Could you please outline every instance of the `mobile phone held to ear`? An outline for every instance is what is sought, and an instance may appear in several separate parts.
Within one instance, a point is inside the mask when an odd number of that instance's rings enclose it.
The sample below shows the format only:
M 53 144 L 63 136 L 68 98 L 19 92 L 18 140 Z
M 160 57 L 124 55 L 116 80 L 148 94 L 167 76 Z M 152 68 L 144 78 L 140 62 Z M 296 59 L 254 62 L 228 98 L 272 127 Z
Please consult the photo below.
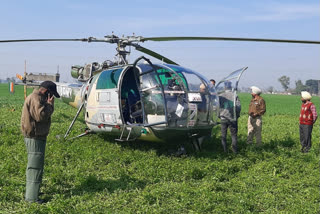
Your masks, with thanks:
M 45 95 L 46 99 L 51 98 L 52 98 L 53 94 L 49 91 L 47 90 L 45 93 Z

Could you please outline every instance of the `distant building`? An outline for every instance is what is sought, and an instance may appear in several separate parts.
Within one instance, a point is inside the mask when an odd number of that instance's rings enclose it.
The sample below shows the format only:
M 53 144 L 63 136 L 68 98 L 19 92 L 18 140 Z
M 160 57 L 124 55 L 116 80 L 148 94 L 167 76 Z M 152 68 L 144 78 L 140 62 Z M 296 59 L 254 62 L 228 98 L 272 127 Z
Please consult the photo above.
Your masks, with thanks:
M 30 73 L 26 75 L 26 79 L 28 80 L 39 81 L 47 81 L 47 80 L 55 82 L 59 82 L 60 76 L 60 74 L 58 73 L 54 74 L 40 73 L 36 74 L 32 73 Z

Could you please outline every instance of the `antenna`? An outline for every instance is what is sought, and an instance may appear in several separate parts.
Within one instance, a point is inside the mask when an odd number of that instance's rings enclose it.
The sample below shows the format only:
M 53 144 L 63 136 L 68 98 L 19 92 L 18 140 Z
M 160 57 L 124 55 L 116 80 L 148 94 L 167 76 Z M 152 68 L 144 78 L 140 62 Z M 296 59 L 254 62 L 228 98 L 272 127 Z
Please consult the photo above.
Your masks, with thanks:
M 28 86 L 24 85 L 24 99 L 26 99 L 27 95 L 27 87 Z M 25 59 L 24 72 L 24 78 L 25 80 L 27 75 L 26 68 L 27 70 L 26 65 L 26 61 Z

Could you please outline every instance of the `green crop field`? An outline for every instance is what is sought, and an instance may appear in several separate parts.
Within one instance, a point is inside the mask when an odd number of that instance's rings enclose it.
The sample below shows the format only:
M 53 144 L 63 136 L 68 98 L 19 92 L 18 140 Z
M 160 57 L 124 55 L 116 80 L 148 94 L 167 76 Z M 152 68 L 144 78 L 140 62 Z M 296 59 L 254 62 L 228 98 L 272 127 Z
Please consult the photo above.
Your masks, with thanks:
M 240 94 L 242 111 L 239 123 L 239 152 L 236 156 L 231 152 L 224 154 L 220 142 L 220 126 L 214 127 L 212 139 L 203 143 L 203 151 L 199 153 L 191 151 L 187 156 L 177 157 L 171 156 L 169 150 L 175 148 L 175 145 L 157 143 L 139 142 L 117 143 L 113 139 L 97 135 L 88 136 L 71 141 L 63 141 L 63 135 L 77 111 L 56 99 L 56 104 L 51 131 L 48 137 L 45 161 L 45 170 L 42 190 L 43 196 L 48 202 L 42 205 L 26 203 L 24 199 L 25 183 L 25 171 L 27 158 L 23 137 L 20 132 L 20 119 L 23 102 L 23 87 L 17 87 L 14 95 L 9 94 L 7 84 L 0 84 L 0 213 L 261 213 L 319 213 L 320 194 L 319 189 L 319 122 L 314 126 L 311 153 L 300 153 L 299 130 L 300 96 L 264 95 L 267 105 L 267 112 L 263 119 L 263 146 L 246 145 L 247 121 L 247 112 L 251 94 Z M 81 118 L 76 123 L 70 135 L 75 136 L 83 131 L 85 127 Z M 316 104 L 319 115 L 319 97 L 314 97 L 312 101 Z M 228 141 L 230 147 L 230 135 Z

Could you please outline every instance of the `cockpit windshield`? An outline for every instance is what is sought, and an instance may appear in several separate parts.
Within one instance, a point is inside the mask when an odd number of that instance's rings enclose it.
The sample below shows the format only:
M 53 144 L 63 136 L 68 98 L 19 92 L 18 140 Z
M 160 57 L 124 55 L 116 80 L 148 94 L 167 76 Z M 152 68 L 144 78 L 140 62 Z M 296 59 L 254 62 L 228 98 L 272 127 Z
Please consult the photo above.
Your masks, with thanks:
M 165 90 L 183 90 L 184 86 L 185 87 L 187 92 L 198 92 L 200 91 L 200 87 L 203 83 L 206 87 L 207 86 L 207 82 L 203 76 L 195 72 L 188 69 L 183 68 L 183 67 L 171 65 L 156 65 L 157 73 L 163 86 Z M 148 71 L 152 69 L 149 65 L 148 67 L 149 67 L 146 72 L 150 72 Z M 175 77 L 179 74 L 179 78 Z M 146 65 L 141 66 L 144 67 L 148 65 Z M 181 81 L 182 79 L 182 82 L 178 82 Z

